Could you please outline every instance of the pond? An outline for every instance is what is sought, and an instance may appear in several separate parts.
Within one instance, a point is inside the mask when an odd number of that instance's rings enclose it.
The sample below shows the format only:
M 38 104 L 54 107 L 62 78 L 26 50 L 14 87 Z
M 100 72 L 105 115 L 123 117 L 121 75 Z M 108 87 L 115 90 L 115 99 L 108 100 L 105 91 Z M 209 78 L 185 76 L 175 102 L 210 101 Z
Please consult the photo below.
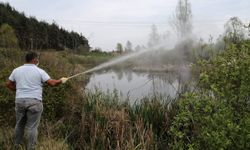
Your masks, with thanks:
M 169 97 L 173 98 L 186 87 L 188 82 L 190 78 L 189 72 L 186 71 L 178 73 L 168 72 L 138 72 L 130 70 L 104 70 L 91 74 L 90 79 L 85 88 L 86 92 L 87 91 L 95 92 L 96 90 L 100 91 L 104 93 L 112 93 L 115 89 L 119 95 L 123 100 L 128 98 L 133 101 L 141 99 L 144 97 L 159 95 L 165 97 Z

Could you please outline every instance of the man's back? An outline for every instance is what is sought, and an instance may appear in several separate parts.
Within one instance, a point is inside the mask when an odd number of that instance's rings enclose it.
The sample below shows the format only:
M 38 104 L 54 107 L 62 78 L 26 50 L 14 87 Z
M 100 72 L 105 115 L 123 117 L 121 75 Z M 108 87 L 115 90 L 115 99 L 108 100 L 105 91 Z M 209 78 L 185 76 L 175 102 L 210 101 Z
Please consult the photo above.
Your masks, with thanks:
M 16 83 L 16 99 L 21 98 L 34 98 L 40 100 L 42 100 L 42 83 L 45 82 L 50 79 L 49 75 L 43 70 L 37 67 L 36 65 L 32 64 L 24 64 L 24 65 L 17 68 L 13 71 L 9 78 L 12 81 Z

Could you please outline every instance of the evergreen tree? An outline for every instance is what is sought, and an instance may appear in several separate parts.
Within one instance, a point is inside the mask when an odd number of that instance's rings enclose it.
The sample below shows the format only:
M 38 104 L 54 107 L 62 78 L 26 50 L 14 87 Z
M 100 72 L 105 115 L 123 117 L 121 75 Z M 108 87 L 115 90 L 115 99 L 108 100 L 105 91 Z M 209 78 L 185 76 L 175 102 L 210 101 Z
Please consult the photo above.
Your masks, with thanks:
M 7 24 L 11 26 L 16 32 L 16 37 L 17 37 L 20 48 L 28 50 L 32 49 L 36 50 L 37 49 L 55 49 L 59 50 L 70 49 L 77 49 L 81 51 L 89 51 L 90 47 L 88 43 L 88 40 L 83 36 L 77 33 L 72 31 L 72 32 L 67 31 L 61 28 L 54 22 L 51 24 L 49 24 L 43 21 L 39 21 L 34 17 L 26 17 L 24 13 L 20 13 L 13 8 L 7 3 L 0 3 L 0 25 L 5 24 Z

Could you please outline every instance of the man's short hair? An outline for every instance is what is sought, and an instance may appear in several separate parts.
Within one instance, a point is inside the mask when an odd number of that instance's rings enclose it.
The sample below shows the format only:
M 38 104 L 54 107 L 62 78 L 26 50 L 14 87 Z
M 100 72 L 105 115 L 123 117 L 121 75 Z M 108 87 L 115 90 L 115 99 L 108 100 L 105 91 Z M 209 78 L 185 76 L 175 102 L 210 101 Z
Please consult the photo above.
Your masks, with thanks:
M 38 54 L 35 52 L 28 52 L 25 57 L 26 62 L 31 62 L 34 58 L 38 58 Z

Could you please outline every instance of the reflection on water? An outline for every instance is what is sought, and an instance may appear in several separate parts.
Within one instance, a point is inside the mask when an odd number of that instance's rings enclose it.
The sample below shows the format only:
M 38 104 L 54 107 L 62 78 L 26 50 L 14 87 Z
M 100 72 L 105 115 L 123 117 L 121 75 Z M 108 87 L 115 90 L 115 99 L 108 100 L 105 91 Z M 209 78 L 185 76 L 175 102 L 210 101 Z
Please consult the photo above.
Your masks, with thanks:
M 172 97 L 172 98 L 176 97 L 176 94 L 185 88 L 186 84 L 189 79 L 189 72 L 182 72 L 178 74 L 174 73 L 169 73 L 161 72 L 156 73 L 140 72 L 136 72 L 129 70 L 122 71 L 120 70 L 107 70 L 105 71 L 97 72 L 93 73 L 90 77 L 89 83 L 86 85 L 85 89 L 88 91 L 93 91 L 93 92 L 97 89 L 105 93 L 110 92 L 117 90 L 119 95 L 124 99 L 128 98 L 131 100 L 141 99 L 142 98 L 148 96 L 160 95 L 166 97 Z

